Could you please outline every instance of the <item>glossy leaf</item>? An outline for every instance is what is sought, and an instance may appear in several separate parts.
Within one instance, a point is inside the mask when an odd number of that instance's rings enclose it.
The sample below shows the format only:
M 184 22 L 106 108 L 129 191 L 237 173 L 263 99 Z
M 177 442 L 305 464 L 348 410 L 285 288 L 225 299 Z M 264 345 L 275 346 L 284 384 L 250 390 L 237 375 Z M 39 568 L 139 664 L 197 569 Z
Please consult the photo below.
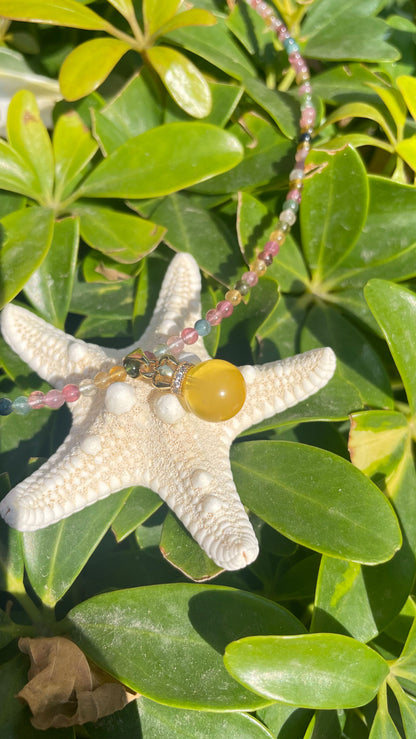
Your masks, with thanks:
M 177 104 L 190 115 L 196 118 L 205 118 L 210 112 L 212 105 L 210 89 L 205 79 L 194 64 L 178 51 L 164 46 L 156 46 L 147 50 L 146 54 L 150 63 L 162 80 L 165 86 Z
M 410 113 L 416 122 L 416 79 L 411 76 L 403 75 L 398 77 L 396 81 L 399 89 L 402 95 Z
M 78 114 L 73 110 L 59 117 L 53 132 L 53 149 L 55 164 L 56 194 L 64 197 L 70 194 L 84 172 L 86 167 L 98 149 L 96 142 Z
M 183 251 L 191 253 L 204 271 L 229 284 L 236 279 L 242 264 L 238 251 L 234 232 L 227 228 L 215 213 L 195 206 L 187 196 L 180 193 L 167 197 L 154 209 L 152 217 L 167 229 L 164 241 L 176 251 Z M 211 247 L 215 243 L 215 250 Z
M 144 198 L 165 195 L 229 170 L 241 161 L 243 154 L 240 142 L 232 135 L 216 127 L 201 123 L 173 123 L 157 127 L 131 139 L 117 149 L 101 163 L 87 179 L 81 189 L 82 194 L 94 197 L 113 197 Z
M 249 58 L 241 49 L 239 45 L 233 38 L 223 23 L 219 22 L 214 26 L 210 28 L 199 27 L 195 29 L 191 27 L 178 29 L 169 34 L 169 40 L 202 58 L 238 80 L 242 80 L 246 78 L 255 76 L 255 68 Z
M 399 52 L 391 45 L 383 40 L 389 28 L 382 19 L 369 17 L 378 12 L 379 4 L 374 0 L 367 0 L 365 4 L 358 0 L 351 0 L 347 3 L 338 3 L 334 0 L 323 0 L 312 7 L 302 28 L 302 37 L 307 40 L 304 50 L 306 55 L 313 58 L 333 60 L 391 61 L 399 59 Z
M 132 0 L 108 0 L 108 2 L 120 12 L 120 14 L 124 16 L 127 20 L 135 16 L 134 8 Z
M 343 559 L 370 564 L 387 561 L 401 545 L 400 530 L 392 508 L 380 491 L 361 473 L 341 457 L 319 449 L 296 443 L 280 441 L 275 442 L 259 441 L 239 444 L 232 448 L 231 456 L 235 483 L 244 504 L 261 518 L 289 538 L 311 549 Z
M 365 290 L 365 297 L 372 311 L 382 330 L 402 379 L 412 413 L 416 413 L 416 377 L 414 369 L 416 365 L 416 352 L 414 338 L 414 329 L 416 317 L 416 294 L 402 287 L 383 280 L 371 280 Z
M 33 589 L 46 605 L 53 606 L 60 600 L 74 581 L 122 507 L 126 495 L 126 491 L 120 491 L 53 525 L 37 531 L 27 532 L 23 535 L 23 544 L 26 570 Z
M 167 584 L 162 586 L 144 587 L 99 595 L 73 608 L 67 616 L 71 636 L 95 662 L 143 695 L 166 705 L 205 710 L 250 710 L 268 703 L 240 686 L 228 675 L 223 665 L 222 656 L 226 646 L 237 634 L 254 632 L 303 633 L 303 628 L 297 620 L 281 607 L 269 601 L 241 591 L 213 586 L 182 584 Z
M 400 734 L 387 710 L 382 711 L 378 710 L 374 718 L 369 736 L 369 739 L 400 739 Z
M 134 487 L 131 491 L 123 506 L 112 523 L 112 529 L 118 541 L 122 541 L 127 536 L 131 533 L 141 524 L 145 521 L 157 510 L 161 507 L 162 501 L 159 496 L 148 488 L 138 487 Z
M 370 197 L 367 218 L 363 229 L 354 247 L 339 266 L 338 274 L 334 276 L 334 282 L 343 287 L 364 286 L 367 281 L 375 277 L 394 280 L 404 280 L 416 274 L 416 242 L 415 238 L 416 218 L 416 189 L 412 186 L 400 184 L 383 177 L 371 176 L 368 179 Z M 388 220 L 390 228 L 386 229 L 384 219 Z
M 59 328 L 63 329 L 69 308 L 77 260 L 79 237 L 79 220 L 74 218 L 67 218 L 55 223 L 53 238 L 49 251 L 39 267 L 31 276 L 25 286 L 25 294 L 34 307 L 46 320 Z
M 416 135 L 411 137 L 400 142 L 396 146 L 396 151 L 413 170 L 416 171 Z
M 181 0 L 163 0 L 163 3 L 158 0 L 143 0 L 143 13 L 146 35 L 152 35 L 175 15 L 181 3 Z
M 53 212 L 46 208 L 34 207 L 16 211 L 3 218 L 0 223 L 1 246 L 0 251 L 0 307 L 2 307 L 17 295 L 33 272 L 39 267 L 48 252 L 53 236 Z
M 62 94 L 69 101 L 77 100 L 96 90 L 106 79 L 115 66 L 126 52 L 131 48 L 129 44 L 122 40 L 103 37 L 87 41 L 74 49 L 66 58 L 60 70 L 59 79 Z
M 162 106 L 157 89 L 150 78 L 146 68 L 142 68 L 139 74 L 133 77 L 113 100 L 100 111 L 95 111 L 96 130 L 104 146 L 106 153 L 110 153 L 121 144 L 126 142 L 130 138 L 162 124 L 163 120 Z M 103 140 L 101 124 L 102 118 L 108 123 L 113 124 L 112 132 L 117 138 L 111 147 Z
M 0 15 L 9 18 L 16 20 L 38 22 L 91 30 L 104 31 L 108 30 L 109 26 L 105 20 L 91 10 L 75 0 L 19 0 L 19 4 L 13 0 L 0 0 Z
M 314 154 L 312 161 L 319 168 L 305 183 L 305 189 L 300 216 L 303 246 L 313 275 L 312 280 L 318 283 L 325 280 L 336 270 L 338 263 L 342 262 L 353 247 L 360 233 L 366 218 L 368 199 L 368 190 L 366 173 L 359 155 L 350 147 L 332 155 L 320 152 Z
M 191 711 L 169 707 L 140 696 L 122 711 L 100 719 L 99 724 L 90 724 L 89 731 L 91 739 L 126 739 L 137 737 L 141 739 L 167 739 L 167 735 L 172 739 L 215 739 L 260 739 L 272 739 L 273 735 L 258 721 L 253 716 L 243 713 L 220 713 L 197 711 Z
M 223 660 L 230 674 L 246 687 L 265 697 L 298 706 L 324 709 L 351 708 L 363 705 L 374 697 L 389 672 L 389 666 L 380 655 L 368 647 L 348 637 L 334 634 L 308 634 L 299 636 L 261 636 L 244 638 L 228 646 Z M 310 678 L 305 680 L 305 674 Z
M 23 90 L 15 95 L 10 102 L 7 121 L 7 128 L 9 143 L 13 148 L 23 159 L 27 167 L 35 173 L 37 180 L 37 196 L 46 203 L 51 198 L 54 176 L 53 158 L 51 142 L 45 126 L 40 117 L 38 105 L 33 94 Z
M 388 87 L 381 85 L 373 85 L 374 90 L 383 101 L 393 119 L 397 129 L 397 136 L 399 139 L 402 137 L 407 115 L 406 105 L 400 92 L 393 87 Z
M 351 429 L 349 441 L 349 450 L 352 463 L 369 477 L 377 473 L 387 475 L 391 474 L 402 458 L 409 440 L 409 424 L 405 416 L 398 412 L 392 411 L 366 411 L 362 413 L 352 414 L 351 421 Z
M 164 35 L 181 28 L 192 26 L 211 26 L 217 24 L 217 18 L 211 13 L 206 10 L 197 8 L 192 8 L 188 10 L 182 11 L 159 26 L 155 34 L 156 37 Z
M 371 120 L 378 124 L 385 134 L 390 143 L 394 145 L 396 138 L 395 133 L 391 128 L 387 119 L 380 111 L 378 107 L 367 103 L 353 102 L 339 107 L 332 113 L 328 117 L 325 123 L 327 125 L 350 118 L 363 118 Z M 380 86 L 372 85 L 372 89 L 384 90 Z
M 168 513 L 164 521 L 160 543 L 160 548 L 165 559 L 191 579 L 198 582 L 208 580 L 214 577 L 222 571 L 205 553 L 185 528 L 172 514 Z
M 119 212 L 93 203 L 78 202 L 74 209 L 80 216 L 80 222 L 81 234 L 84 241 L 94 248 L 122 263 L 134 263 L 153 250 L 159 244 L 165 233 L 165 228 L 132 214 Z
M 32 169 L 27 167 L 25 160 L 4 141 L 0 139 L 0 188 L 25 195 L 35 199 L 39 196 L 39 183 L 37 175 Z

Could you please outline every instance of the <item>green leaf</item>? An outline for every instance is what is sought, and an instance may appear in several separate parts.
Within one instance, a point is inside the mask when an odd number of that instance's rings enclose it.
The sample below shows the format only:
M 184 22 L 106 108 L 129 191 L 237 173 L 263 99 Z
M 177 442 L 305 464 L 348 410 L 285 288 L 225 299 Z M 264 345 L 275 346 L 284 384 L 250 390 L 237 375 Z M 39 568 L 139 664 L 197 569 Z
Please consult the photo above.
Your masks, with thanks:
M 104 37 L 87 41 L 74 49 L 66 58 L 60 69 L 59 79 L 61 91 L 64 97 L 70 101 L 78 100 L 92 92 L 102 84 L 125 53 L 132 47 L 126 42 L 116 39 Z
M 394 723 L 389 713 L 385 710 L 382 711 L 378 710 L 374 718 L 369 736 L 369 739 L 400 739 L 401 736 Z
M 243 80 L 246 76 L 255 77 L 257 71 L 247 55 L 242 51 L 240 46 L 231 35 L 223 22 L 219 22 L 211 28 L 180 28 L 169 34 L 169 41 L 174 43 L 201 57 L 238 81 Z
M 22 536 L 20 532 L 7 526 L 4 521 L 0 521 L 0 586 L 2 590 L 12 593 L 17 591 L 22 593 L 24 589 L 23 583 L 24 567 L 22 547 Z
M 49 251 L 39 267 L 31 276 L 25 285 L 25 293 L 32 305 L 42 316 L 46 320 L 59 328 L 63 329 L 69 308 L 77 260 L 79 237 L 79 221 L 75 218 L 66 218 L 55 223 L 53 237 Z
M 131 533 L 141 524 L 145 521 L 157 510 L 161 507 L 162 501 L 159 496 L 148 488 L 138 487 L 134 487 L 129 495 L 120 511 L 112 523 L 112 529 L 118 542 L 122 541 L 127 536 Z
M 416 122 L 416 80 L 413 76 L 402 75 L 397 78 L 396 81 L 398 87 L 402 95 L 412 117 Z
M 388 87 L 380 85 L 373 85 L 374 90 L 382 100 L 390 113 L 397 127 L 397 136 L 400 140 L 403 134 L 403 131 L 406 120 L 407 114 L 406 106 L 402 96 L 399 91 L 392 87 Z
M 19 0 L 19 4 L 13 0 L 0 0 L 0 15 L 4 17 L 22 21 L 27 21 L 53 24 L 75 28 L 103 31 L 109 30 L 109 24 L 102 18 L 88 8 L 83 6 L 75 0 Z
M 416 294 L 402 287 L 383 280 L 371 280 L 365 289 L 365 296 L 371 310 L 382 330 L 402 379 L 412 414 L 416 413 L 416 352 L 414 338 L 414 329 L 416 317 Z
M 1 219 L 0 226 L 1 241 L 0 254 L 0 307 L 2 307 L 18 294 L 32 273 L 38 268 L 48 252 L 52 240 L 54 224 L 52 211 L 46 208 L 33 207 L 16 211 Z
M 369 280 L 376 277 L 394 280 L 403 280 L 416 274 L 416 189 L 412 186 L 400 184 L 383 177 L 370 176 L 368 180 L 370 188 L 370 199 L 367 218 L 363 229 L 352 251 L 346 256 L 335 277 L 337 284 L 343 287 L 357 286 L 362 287 Z M 387 220 L 390 228 L 384 227 Z
M 379 18 L 368 17 L 375 14 L 379 8 L 379 0 L 368 0 L 364 3 L 360 0 L 348 0 L 348 2 L 338 3 L 334 0 L 320 0 L 311 7 L 302 28 L 302 39 L 306 39 L 304 50 L 305 55 L 309 57 L 328 60 L 393 61 L 401 57 L 399 52 L 383 39 L 389 30 L 385 22 Z
M 331 384 L 320 391 L 315 400 L 325 408 L 327 403 L 348 414 L 365 406 L 372 406 L 376 408 L 393 408 L 393 401 L 389 378 L 383 363 L 377 353 L 369 343 L 367 338 L 337 311 L 330 307 L 321 304 L 314 307 L 309 311 L 301 335 L 301 350 L 303 351 L 322 346 L 331 346 L 337 357 L 337 369 Z
M 117 261 L 123 263 L 135 263 L 156 248 L 165 234 L 165 228 L 154 223 L 143 219 L 136 215 L 120 212 L 92 203 L 79 201 L 73 209 L 80 217 L 81 236 L 89 245 Z
M 404 531 L 402 547 L 388 563 L 374 567 L 360 567 L 354 563 L 343 563 L 330 558 L 323 558 L 317 587 L 313 625 L 314 631 L 331 630 L 343 630 L 363 642 L 373 638 L 387 626 L 398 613 L 411 591 L 415 570 L 414 552 L 416 544 L 416 524 L 413 515 L 416 475 L 411 450 L 409 425 L 403 415 L 396 412 L 366 411 L 353 415 L 349 443 L 350 457 L 356 466 L 379 482 L 385 493 L 394 505 Z
M 104 146 L 106 152 L 110 153 L 121 144 L 133 137 L 162 124 L 163 118 L 162 105 L 158 91 L 147 70 L 144 66 L 138 75 L 134 76 L 119 93 L 111 100 L 107 106 L 100 111 L 95 111 L 96 131 Z M 102 126 L 104 122 L 113 124 L 112 133 L 116 138 L 110 147 L 107 141 L 103 136 Z
M 265 697 L 298 706 L 323 709 L 352 708 L 368 703 L 375 695 L 389 672 L 389 666 L 382 657 L 370 648 L 348 637 L 334 634 L 307 634 L 299 636 L 260 636 L 244 638 L 228 646 L 223 660 L 229 673 L 246 687 Z
M 294 100 L 289 94 L 276 90 L 271 90 L 262 82 L 255 78 L 244 77 L 244 86 L 249 96 L 268 113 L 285 136 L 289 138 L 293 138 L 297 135 L 299 115 L 299 110 Z
M 60 600 L 77 577 L 123 505 L 126 495 L 126 491 L 120 491 L 65 519 L 44 529 L 23 534 L 23 544 L 26 570 L 33 589 L 45 604 L 52 607 Z
M 208 580 L 214 577 L 222 571 L 204 552 L 181 523 L 169 512 L 164 521 L 160 543 L 160 549 L 165 559 L 191 579 L 198 582 Z
M 319 167 L 305 182 L 305 189 L 300 216 L 303 247 L 313 274 L 312 282 L 318 284 L 327 279 L 336 270 L 339 263 L 343 261 L 356 242 L 364 224 L 367 212 L 368 198 L 367 176 L 361 158 L 351 147 L 332 154 L 316 151 L 311 162 Z
M 245 739 L 272 739 L 273 735 L 258 721 L 253 716 L 243 713 L 219 713 L 199 711 L 191 711 L 169 707 L 140 696 L 122 711 L 100 719 L 98 723 L 88 725 L 90 739 L 131 739 L 135 737 L 142 739 L 199 739 Z
M 193 205 L 192 199 L 180 193 L 165 198 L 155 209 L 152 214 L 153 218 L 168 229 L 164 241 L 176 251 L 182 251 L 190 253 L 194 256 L 200 268 L 205 272 L 228 284 L 237 278 L 242 262 L 238 250 L 235 234 L 215 213 Z M 215 250 L 211 247 L 215 243 Z
M 179 107 L 192 116 L 198 118 L 204 118 L 211 112 L 212 102 L 210 89 L 205 79 L 194 64 L 178 51 L 164 46 L 156 46 L 145 51 L 150 63 L 162 80 L 166 88 Z
M 409 678 L 414 683 L 416 680 L 416 620 L 414 620 L 408 635 L 403 649 L 399 659 L 395 661 L 393 668 L 394 674 Z
M 377 106 L 366 103 L 353 101 L 337 108 L 334 112 L 329 115 L 325 121 L 325 126 L 330 126 L 334 123 L 340 121 L 350 118 L 364 118 L 376 122 L 384 132 L 391 145 L 394 144 L 397 137 L 391 127 L 385 116 L 381 112 Z M 380 94 L 384 88 L 372 84 L 371 86 L 374 90 L 378 89 Z
M 188 584 L 168 584 L 160 586 L 144 587 L 99 595 L 70 610 L 67 623 L 71 636 L 96 663 L 134 689 L 160 703 L 173 706 L 214 711 L 233 710 L 251 710 L 268 703 L 241 687 L 228 676 L 223 664 L 222 655 L 227 644 L 242 633 L 303 633 L 303 628 L 299 622 L 280 606 L 251 594 L 227 588 Z
M 21 627 L 13 622 L 7 614 L 0 608 L 0 648 L 2 648 L 8 644 L 14 639 L 21 635 Z
M 53 148 L 55 163 L 55 177 L 56 181 L 55 196 L 64 198 L 70 194 L 83 174 L 88 163 L 97 151 L 98 146 L 80 117 L 75 111 L 70 111 L 58 118 L 53 134 Z
M 229 130 L 239 139 L 245 148 L 243 161 L 231 171 L 195 186 L 194 190 L 201 193 L 209 194 L 232 193 L 247 188 L 251 191 L 254 187 L 265 186 L 270 187 L 270 180 L 275 184 L 285 183 L 283 187 L 287 187 L 287 178 L 290 168 L 293 164 L 293 144 L 280 134 L 272 124 L 252 112 L 248 112 L 241 117 L 238 123 Z M 276 172 L 278 172 L 278 180 L 276 183 Z
M 24 159 L 2 139 L 0 139 L 0 187 L 6 191 L 10 191 L 23 194 L 36 200 L 39 195 L 39 183 L 37 175 L 32 169 L 28 167 Z
M 154 128 L 129 140 L 101 162 L 87 179 L 81 188 L 80 193 L 94 197 L 111 197 L 144 198 L 165 195 L 229 170 L 241 161 L 243 152 L 240 142 L 232 135 L 212 125 L 201 123 L 172 123 Z
M 45 126 L 40 117 L 39 110 L 35 97 L 32 93 L 22 90 L 13 97 L 9 105 L 7 121 L 7 130 L 10 145 L 22 158 L 28 167 L 35 173 L 37 180 L 37 199 L 41 198 L 45 203 L 51 198 L 54 178 L 53 156 L 51 142 Z
M 286 536 L 300 544 L 334 557 L 370 564 L 388 561 L 401 545 L 400 529 L 391 505 L 373 483 L 344 459 L 328 452 L 312 447 L 291 442 L 277 441 L 272 442 L 259 441 L 242 443 L 232 447 L 231 456 L 235 483 L 244 504 L 257 515 Z
M 172 18 L 176 13 L 182 0 L 163 0 L 161 3 L 160 0 L 143 0 L 143 15 L 146 35 L 151 35 L 157 32 L 157 30 Z
M 402 690 L 395 692 L 406 734 L 409 739 L 416 734 L 416 699 Z

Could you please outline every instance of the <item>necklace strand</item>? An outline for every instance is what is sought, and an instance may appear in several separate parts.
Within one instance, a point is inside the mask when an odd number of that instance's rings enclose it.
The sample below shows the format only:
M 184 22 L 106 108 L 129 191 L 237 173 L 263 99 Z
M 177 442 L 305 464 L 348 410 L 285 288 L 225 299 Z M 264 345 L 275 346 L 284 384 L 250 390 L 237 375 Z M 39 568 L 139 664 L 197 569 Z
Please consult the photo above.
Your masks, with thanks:
M 265 23 L 275 34 L 288 55 L 288 61 L 295 74 L 299 94 L 301 115 L 299 121 L 300 133 L 295 158 L 295 165 L 289 175 L 289 187 L 276 229 L 272 231 L 266 244 L 257 254 L 249 268 L 226 294 L 224 299 L 220 301 L 192 326 L 185 327 L 180 334 L 169 336 L 164 344 L 157 345 L 151 353 L 136 349 L 123 359 L 122 366 L 116 365 L 107 371 L 99 371 L 94 377 L 85 379 L 78 384 L 67 384 L 61 390 L 53 389 L 46 393 L 35 391 L 28 396 L 19 396 L 12 401 L 6 397 L 0 397 L 0 416 L 6 416 L 13 412 L 24 416 L 32 410 L 45 407 L 56 409 L 67 403 L 74 403 L 83 395 L 92 395 L 98 390 L 104 390 L 115 382 L 121 382 L 130 377 L 150 381 L 154 387 L 181 395 L 184 383 L 189 374 L 203 374 L 205 365 L 216 365 L 215 373 L 227 373 L 232 365 L 221 360 L 210 360 L 194 366 L 177 358 L 187 346 L 191 346 L 201 337 L 207 336 L 212 329 L 233 313 L 234 309 L 258 282 L 259 278 L 264 275 L 279 251 L 296 220 L 302 196 L 305 161 L 310 149 L 316 115 L 316 110 L 313 104 L 309 68 L 297 44 L 282 21 L 264 0 L 243 0 L 246 4 L 258 13 Z M 199 415 L 191 403 L 187 402 L 189 409 Z M 240 410 L 236 405 L 230 417 Z M 237 383 L 234 374 L 232 382 Z

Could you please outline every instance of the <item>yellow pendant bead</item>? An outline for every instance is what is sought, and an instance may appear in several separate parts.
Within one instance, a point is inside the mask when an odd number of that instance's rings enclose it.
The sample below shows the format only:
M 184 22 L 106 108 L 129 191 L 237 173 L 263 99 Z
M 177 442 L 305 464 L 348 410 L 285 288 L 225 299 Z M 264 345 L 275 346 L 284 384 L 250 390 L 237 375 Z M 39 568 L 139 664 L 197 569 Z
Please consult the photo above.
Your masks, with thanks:
M 244 379 L 237 367 L 227 361 L 214 359 L 206 361 L 192 367 L 187 373 L 184 379 L 181 390 L 182 397 L 188 409 L 197 416 L 205 421 L 218 422 L 228 420 L 238 413 L 244 403 L 246 395 L 246 387 Z

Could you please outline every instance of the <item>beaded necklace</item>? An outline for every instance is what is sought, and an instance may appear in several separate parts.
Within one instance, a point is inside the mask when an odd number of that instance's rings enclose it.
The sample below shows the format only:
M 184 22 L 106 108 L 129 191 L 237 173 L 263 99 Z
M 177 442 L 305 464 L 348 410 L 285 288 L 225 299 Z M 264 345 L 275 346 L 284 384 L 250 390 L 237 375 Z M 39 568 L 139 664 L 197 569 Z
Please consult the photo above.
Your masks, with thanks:
M 289 189 L 279 219 L 279 225 L 270 235 L 268 241 L 241 278 L 217 305 L 191 327 L 185 327 L 180 334 L 168 337 L 165 344 L 159 345 L 150 352 L 137 348 L 123 359 L 122 365 L 116 365 L 107 371 L 100 371 L 92 378 L 82 380 L 79 385 L 67 384 L 60 390 L 53 389 L 46 393 L 35 391 L 28 396 L 19 396 L 12 401 L 7 397 L 0 398 L 0 415 L 6 416 L 13 412 L 23 416 L 33 410 L 45 407 L 56 409 L 67 403 L 74 403 L 83 395 L 90 395 L 101 389 L 105 389 L 115 382 L 122 382 L 128 378 L 137 378 L 151 383 L 157 389 L 173 393 L 179 397 L 190 412 L 207 421 L 217 422 L 227 420 L 237 414 L 244 404 L 246 394 L 245 381 L 239 369 L 232 364 L 223 360 L 213 359 L 196 364 L 180 360 L 179 356 L 184 349 L 210 333 L 211 329 L 232 314 L 235 308 L 257 283 L 270 265 L 284 243 L 287 234 L 295 223 L 302 195 L 305 160 L 309 152 L 316 112 L 313 102 L 308 65 L 300 53 L 299 48 L 281 19 L 277 17 L 271 7 L 262 0 L 243 0 L 255 10 L 275 34 L 287 53 L 289 62 L 295 73 L 299 92 L 301 113 L 299 122 L 300 130 L 294 168 L 289 175 Z

